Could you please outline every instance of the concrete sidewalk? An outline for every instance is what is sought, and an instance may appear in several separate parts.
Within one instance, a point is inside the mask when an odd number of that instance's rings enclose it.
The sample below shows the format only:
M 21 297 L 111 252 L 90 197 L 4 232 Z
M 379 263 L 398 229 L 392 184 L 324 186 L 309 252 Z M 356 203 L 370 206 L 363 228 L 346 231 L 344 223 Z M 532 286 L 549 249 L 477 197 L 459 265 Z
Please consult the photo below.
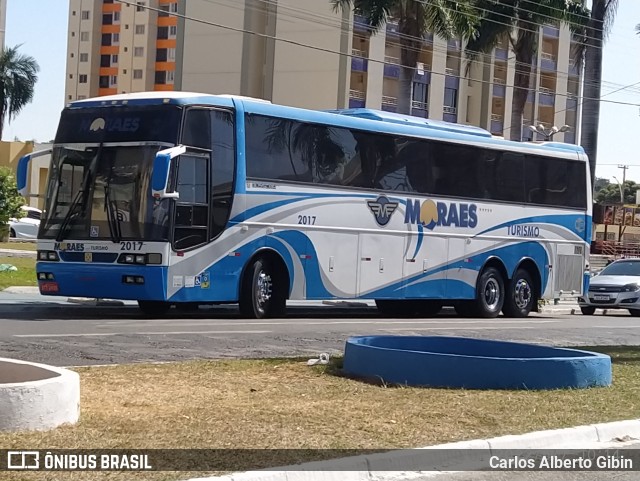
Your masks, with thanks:
M 32 251 L 15 249 L 0 249 L 0 257 L 14 257 L 33 258 L 35 259 L 37 254 L 36 251 Z

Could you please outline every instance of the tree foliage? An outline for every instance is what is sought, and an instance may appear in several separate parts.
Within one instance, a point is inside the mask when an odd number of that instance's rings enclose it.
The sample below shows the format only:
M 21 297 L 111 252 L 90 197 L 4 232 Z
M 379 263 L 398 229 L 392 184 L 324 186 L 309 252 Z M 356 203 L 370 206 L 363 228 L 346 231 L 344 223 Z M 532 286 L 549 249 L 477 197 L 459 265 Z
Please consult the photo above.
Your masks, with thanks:
M 560 22 L 568 24 L 574 36 L 584 38 L 589 12 L 583 5 L 582 0 L 477 0 L 473 3 L 481 15 L 477 35 L 467 44 L 467 57 L 472 61 L 479 57 L 479 52 L 489 53 L 499 44 L 506 39 L 515 55 L 516 62 L 510 131 L 509 137 L 513 140 L 521 141 L 524 109 L 531 89 L 533 65 L 538 45 L 538 34 L 540 26 L 556 22 Z M 580 57 L 582 53 L 578 50 L 573 52 L 575 57 Z
M 597 204 L 620 204 L 621 197 L 620 194 L 620 185 L 617 183 L 608 183 L 597 192 L 595 199 Z M 636 184 L 634 181 L 628 180 L 624 182 L 623 191 L 625 204 L 635 204 L 636 200 L 636 191 L 640 188 L 640 184 Z
M 22 216 L 21 206 L 25 203 L 23 198 L 19 194 L 17 190 L 16 181 L 11 170 L 5 167 L 0 167 L 0 226 L 6 225 L 11 218 L 18 218 Z
M 431 32 L 447 39 L 456 37 L 467 39 L 475 36 L 478 17 L 473 4 L 476 0 L 330 0 L 335 10 L 349 10 L 353 7 L 355 13 L 364 17 L 374 34 L 390 20 L 398 21 L 400 52 L 400 71 L 397 113 L 411 114 L 411 88 L 425 34 Z
M 0 140 L 2 137 L 2 133 L 5 121 L 11 121 L 26 105 L 32 101 L 39 67 L 36 61 L 33 57 L 21 54 L 18 51 L 19 46 L 5 48 L 0 53 Z

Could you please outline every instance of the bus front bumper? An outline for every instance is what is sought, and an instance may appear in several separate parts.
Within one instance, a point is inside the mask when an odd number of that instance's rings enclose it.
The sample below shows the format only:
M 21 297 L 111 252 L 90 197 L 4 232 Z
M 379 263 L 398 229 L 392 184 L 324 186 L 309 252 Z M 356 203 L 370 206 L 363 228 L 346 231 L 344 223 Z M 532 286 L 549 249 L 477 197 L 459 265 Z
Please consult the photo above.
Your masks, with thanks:
M 44 295 L 131 300 L 154 300 L 161 301 L 166 300 L 167 272 L 167 266 L 143 266 L 115 264 L 104 265 L 55 262 L 36 262 L 36 269 L 40 293 Z

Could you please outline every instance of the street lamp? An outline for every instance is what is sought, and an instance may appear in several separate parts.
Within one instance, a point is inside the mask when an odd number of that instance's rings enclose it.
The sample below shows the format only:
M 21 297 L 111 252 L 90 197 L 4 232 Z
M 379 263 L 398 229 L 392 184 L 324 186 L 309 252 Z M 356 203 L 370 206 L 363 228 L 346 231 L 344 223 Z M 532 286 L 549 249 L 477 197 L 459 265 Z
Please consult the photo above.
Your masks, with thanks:
M 612 176 L 613 180 L 614 178 L 618 184 L 620 192 L 621 204 L 624 204 L 624 200 L 623 187 L 621 182 L 614 176 Z
M 560 132 L 565 132 L 569 131 L 571 127 L 569 125 L 565 125 L 559 128 L 556 126 L 546 129 L 542 123 L 541 123 L 536 126 L 532 125 L 528 126 L 533 132 L 538 133 L 544 136 L 544 141 L 551 141 L 554 135 Z

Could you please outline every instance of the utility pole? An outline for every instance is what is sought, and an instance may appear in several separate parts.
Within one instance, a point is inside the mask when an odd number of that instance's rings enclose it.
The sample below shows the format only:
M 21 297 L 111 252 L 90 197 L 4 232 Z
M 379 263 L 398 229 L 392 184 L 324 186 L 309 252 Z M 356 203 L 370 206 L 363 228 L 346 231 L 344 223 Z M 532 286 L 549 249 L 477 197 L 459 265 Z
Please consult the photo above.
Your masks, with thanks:
M 623 211 L 622 220 L 619 226 L 619 230 L 618 241 L 622 243 L 622 237 L 623 233 L 626 228 L 626 213 L 624 207 L 624 186 L 626 178 L 626 170 L 629 169 L 629 165 L 623 165 L 619 164 L 618 168 L 623 170 L 622 181 L 620 188 L 621 198 L 621 203 Z M 633 217 L 630 224 L 633 225 Z
M 623 170 L 622 180 L 621 199 L 621 203 L 624 204 L 624 196 L 623 194 L 624 190 L 624 186 L 626 178 L 626 170 L 630 168 L 630 166 L 628 165 L 618 165 L 618 168 Z

